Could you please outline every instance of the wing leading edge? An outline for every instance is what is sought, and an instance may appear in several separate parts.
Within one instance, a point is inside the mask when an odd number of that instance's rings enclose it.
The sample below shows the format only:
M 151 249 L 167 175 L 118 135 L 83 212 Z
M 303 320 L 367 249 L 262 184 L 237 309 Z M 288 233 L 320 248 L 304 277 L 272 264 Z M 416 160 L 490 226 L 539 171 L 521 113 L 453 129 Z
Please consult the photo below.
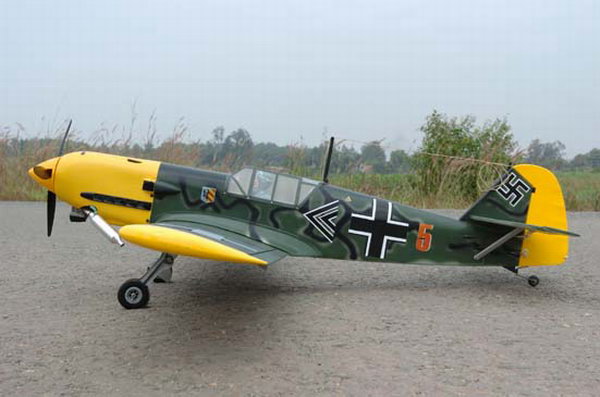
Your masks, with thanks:
M 244 263 L 265 266 L 286 257 L 286 253 L 267 245 L 238 234 L 223 232 L 210 231 L 200 225 L 187 225 L 167 223 L 159 223 L 157 224 L 138 224 L 123 226 L 119 231 L 120 237 L 132 243 L 146 248 L 177 255 L 181 255 L 213 260 L 240 263 Z

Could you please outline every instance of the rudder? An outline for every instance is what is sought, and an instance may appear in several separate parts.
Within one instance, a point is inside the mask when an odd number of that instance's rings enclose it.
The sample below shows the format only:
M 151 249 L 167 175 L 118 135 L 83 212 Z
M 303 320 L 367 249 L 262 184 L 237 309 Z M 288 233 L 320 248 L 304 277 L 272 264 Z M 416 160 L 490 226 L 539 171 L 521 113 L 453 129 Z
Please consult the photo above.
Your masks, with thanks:
M 515 165 L 516 171 L 534 184 L 535 190 L 531 197 L 527 214 L 526 223 L 547 226 L 557 229 L 568 230 L 568 225 L 562 189 L 556 177 L 551 171 L 539 166 L 527 164 Z M 568 256 L 569 237 L 565 235 L 540 233 L 528 233 L 524 239 L 519 262 L 519 267 L 558 265 L 564 263 Z

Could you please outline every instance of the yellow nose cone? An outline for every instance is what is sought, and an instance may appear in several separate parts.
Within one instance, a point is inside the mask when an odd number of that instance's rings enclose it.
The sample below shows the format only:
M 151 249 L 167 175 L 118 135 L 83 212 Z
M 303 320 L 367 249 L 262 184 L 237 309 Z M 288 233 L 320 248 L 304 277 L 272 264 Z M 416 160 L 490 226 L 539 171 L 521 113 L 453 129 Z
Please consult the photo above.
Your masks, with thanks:
M 59 157 L 56 157 L 40 163 L 33 167 L 28 170 L 28 173 L 31 178 L 39 184 L 51 191 L 55 190 L 54 189 L 54 180 L 56 169 L 58 163 Z

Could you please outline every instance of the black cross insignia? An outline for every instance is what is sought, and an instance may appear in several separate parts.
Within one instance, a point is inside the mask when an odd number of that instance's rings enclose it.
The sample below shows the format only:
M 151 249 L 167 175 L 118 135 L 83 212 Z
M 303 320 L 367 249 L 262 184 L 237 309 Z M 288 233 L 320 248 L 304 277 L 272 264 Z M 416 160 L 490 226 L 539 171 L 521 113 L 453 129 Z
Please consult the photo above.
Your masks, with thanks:
M 515 207 L 521 200 L 531 189 L 526 183 L 513 172 L 512 172 L 506 176 L 500 186 L 496 190 L 504 199 L 508 201 L 512 207 Z
M 408 223 L 392 220 L 392 203 L 384 200 L 374 199 L 370 214 L 360 214 L 352 213 L 350 225 L 348 232 L 354 234 L 367 237 L 365 256 L 370 257 L 377 257 L 384 260 L 387 250 L 388 242 L 396 242 L 405 243 L 409 227 Z

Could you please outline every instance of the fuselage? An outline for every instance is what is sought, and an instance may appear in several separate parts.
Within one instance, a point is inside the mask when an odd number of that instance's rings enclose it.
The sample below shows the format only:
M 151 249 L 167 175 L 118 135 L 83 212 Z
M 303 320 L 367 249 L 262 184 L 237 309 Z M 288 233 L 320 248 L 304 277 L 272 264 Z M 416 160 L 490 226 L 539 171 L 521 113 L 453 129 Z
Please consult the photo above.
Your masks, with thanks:
M 229 174 L 179 166 L 162 162 L 91 152 L 74 152 L 42 163 L 30 170 L 31 177 L 56 194 L 62 200 L 77 208 L 93 206 L 106 221 L 117 226 L 175 221 L 192 225 L 203 224 L 215 230 L 227 230 L 279 248 L 292 256 L 301 256 L 424 264 L 469 265 L 505 265 L 515 262 L 520 248 L 519 243 L 496 251 L 479 261 L 473 259 L 474 254 L 498 238 L 498 231 L 483 225 L 454 219 L 309 179 L 247 168 L 235 174 Z

